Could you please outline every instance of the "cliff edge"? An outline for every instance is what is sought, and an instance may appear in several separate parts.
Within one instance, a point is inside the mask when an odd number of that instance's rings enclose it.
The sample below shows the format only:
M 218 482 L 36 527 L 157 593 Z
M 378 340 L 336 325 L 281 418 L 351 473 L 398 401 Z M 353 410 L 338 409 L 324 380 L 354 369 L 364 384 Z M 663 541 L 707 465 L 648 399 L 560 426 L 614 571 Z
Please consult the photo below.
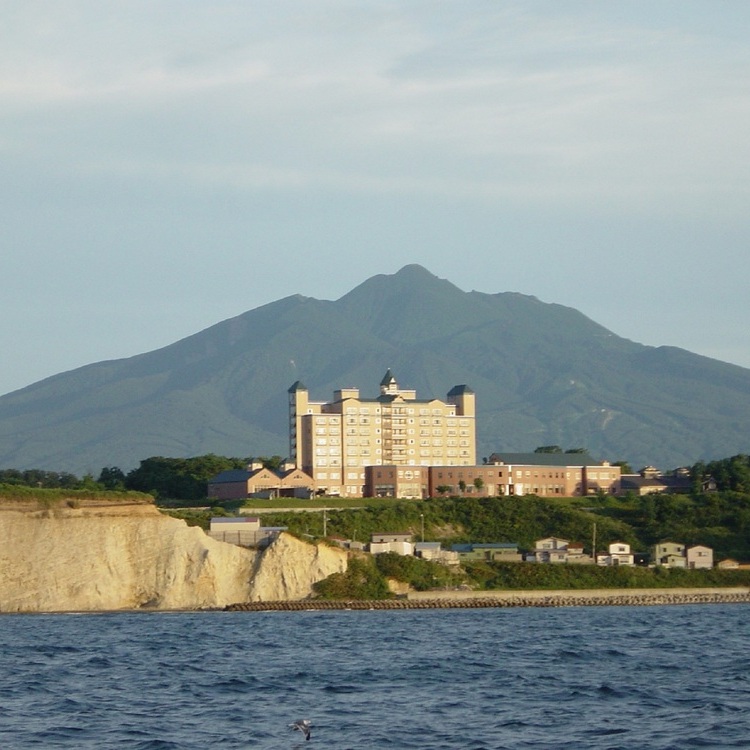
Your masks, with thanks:
M 263 554 L 211 539 L 200 528 L 187 526 L 183 521 L 163 515 L 152 504 L 120 504 L 71 507 L 4 509 L 0 511 L 0 613 L 143 609 L 197 609 L 222 608 L 235 602 L 289 599 L 310 596 L 312 583 L 346 568 L 346 553 L 305 543 L 283 533 Z

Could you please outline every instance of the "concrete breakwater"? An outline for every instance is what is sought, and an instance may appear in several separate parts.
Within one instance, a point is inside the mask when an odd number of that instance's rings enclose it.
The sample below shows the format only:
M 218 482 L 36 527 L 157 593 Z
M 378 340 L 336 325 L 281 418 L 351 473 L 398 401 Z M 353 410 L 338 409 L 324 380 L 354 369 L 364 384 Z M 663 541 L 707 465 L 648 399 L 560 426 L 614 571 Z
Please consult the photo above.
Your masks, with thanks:
M 493 608 L 534 607 L 607 606 L 644 606 L 667 605 L 743 603 L 750 603 L 750 589 L 744 588 L 719 589 L 618 590 L 574 591 L 418 592 L 409 594 L 407 598 L 380 600 L 321 600 L 311 599 L 294 601 L 254 602 L 232 604 L 226 607 L 226 611 L 270 611 L 329 610 L 393 610 L 416 609 Z

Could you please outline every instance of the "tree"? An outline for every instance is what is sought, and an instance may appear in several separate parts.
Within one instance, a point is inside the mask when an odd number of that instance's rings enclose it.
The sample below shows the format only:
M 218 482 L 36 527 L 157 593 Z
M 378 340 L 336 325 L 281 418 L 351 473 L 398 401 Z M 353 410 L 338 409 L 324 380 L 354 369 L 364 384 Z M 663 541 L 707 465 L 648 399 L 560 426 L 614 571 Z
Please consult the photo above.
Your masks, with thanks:
M 463 479 L 458 481 L 458 486 L 461 492 L 464 493 L 466 489 L 466 483 Z
M 448 493 L 452 491 L 452 486 L 443 484 L 437 486 L 436 489 L 440 495 L 443 495 Z
M 535 449 L 533 453 L 554 454 L 560 454 L 563 452 L 561 447 L 557 445 L 549 445 L 547 446 L 540 446 Z
M 633 470 L 631 466 L 628 462 L 623 460 L 613 462 L 612 466 L 619 466 L 621 470 L 621 474 L 634 474 Z
M 207 482 L 214 476 L 222 471 L 243 468 L 247 465 L 247 459 L 230 458 L 209 454 L 202 456 L 187 458 L 152 457 L 141 461 L 139 467 L 128 473 L 125 480 L 126 488 L 143 492 L 155 494 L 159 497 L 187 500 L 205 499 L 207 492 Z
M 114 466 L 112 467 L 103 467 L 97 480 L 97 482 L 100 484 L 107 490 L 125 490 L 125 473 L 118 467 Z
M 484 482 L 482 478 L 480 477 L 476 477 L 473 482 L 474 485 L 478 492 L 482 492 L 481 491 L 484 486 Z

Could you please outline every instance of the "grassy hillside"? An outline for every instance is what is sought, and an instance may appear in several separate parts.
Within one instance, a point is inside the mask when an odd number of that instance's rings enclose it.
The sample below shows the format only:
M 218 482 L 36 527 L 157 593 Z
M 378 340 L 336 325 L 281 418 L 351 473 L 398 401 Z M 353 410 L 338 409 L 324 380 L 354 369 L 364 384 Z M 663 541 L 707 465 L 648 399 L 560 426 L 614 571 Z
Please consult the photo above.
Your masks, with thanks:
M 591 550 L 595 524 L 598 550 L 605 549 L 610 542 L 621 541 L 629 543 L 634 551 L 645 552 L 658 541 L 669 540 L 692 544 L 704 544 L 713 547 L 716 561 L 728 557 L 750 561 L 750 495 L 736 492 L 722 492 L 692 497 L 668 495 L 551 499 L 530 496 L 498 498 L 436 499 L 421 501 L 384 501 L 359 509 L 329 510 L 327 514 L 327 533 L 367 542 L 373 532 L 410 532 L 419 541 L 424 521 L 425 541 L 439 541 L 446 545 L 460 542 L 516 542 L 523 549 L 532 549 L 536 539 L 552 535 L 582 543 L 588 554 Z M 323 533 L 323 515 L 319 512 L 269 513 L 263 515 L 264 525 L 287 525 L 293 533 L 318 537 Z

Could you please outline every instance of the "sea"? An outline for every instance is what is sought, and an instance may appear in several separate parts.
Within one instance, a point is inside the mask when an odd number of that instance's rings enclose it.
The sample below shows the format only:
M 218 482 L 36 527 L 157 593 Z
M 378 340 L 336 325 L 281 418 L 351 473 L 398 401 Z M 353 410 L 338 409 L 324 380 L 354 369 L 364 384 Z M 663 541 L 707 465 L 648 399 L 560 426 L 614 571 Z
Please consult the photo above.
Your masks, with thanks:
M 680 606 L 417 610 L 0 615 L 0 749 L 48 748 L 162 750 L 221 748 L 349 748 L 507 750 L 682 750 L 698 748 L 750 748 L 750 604 Z M 289 724 L 308 718 L 313 727 L 309 741 Z

